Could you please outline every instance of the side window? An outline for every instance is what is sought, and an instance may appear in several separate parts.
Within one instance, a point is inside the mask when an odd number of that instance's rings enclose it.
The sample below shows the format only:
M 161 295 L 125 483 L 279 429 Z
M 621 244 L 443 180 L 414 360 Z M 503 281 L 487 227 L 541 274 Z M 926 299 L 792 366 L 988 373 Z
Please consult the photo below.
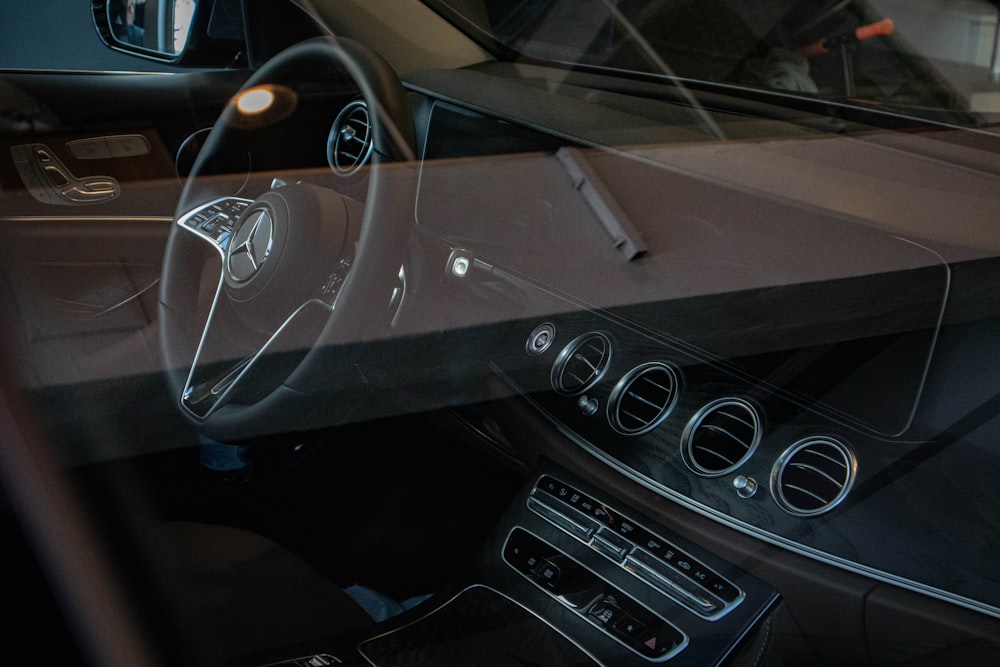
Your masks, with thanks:
M 95 29 L 90 0 L 46 0 L 46 2 L 0 2 L 0 25 L 4 26 L 4 36 L 0 43 L 0 70 L 113 71 L 156 72 L 170 72 L 181 71 L 177 67 L 116 51 L 106 47 Z M 135 4 L 140 13 L 147 11 L 146 1 Z

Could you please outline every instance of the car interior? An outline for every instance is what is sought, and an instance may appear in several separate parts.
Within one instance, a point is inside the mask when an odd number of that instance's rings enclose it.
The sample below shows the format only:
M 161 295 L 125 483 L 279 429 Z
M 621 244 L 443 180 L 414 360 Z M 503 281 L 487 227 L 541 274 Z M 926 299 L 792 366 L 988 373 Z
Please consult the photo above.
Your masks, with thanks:
M 65 16 L 120 65 L 58 69 L 0 66 L 0 526 L 7 540 L 0 591 L 20 612 L 0 634 L 0 656 L 34 656 L 44 664 L 294 666 L 553 665 L 993 665 L 1000 650 L 1000 512 L 995 493 L 1000 462 L 1000 232 L 1000 141 L 993 112 L 973 106 L 950 70 L 938 68 L 871 1 L 509 0 L 66 0 Z

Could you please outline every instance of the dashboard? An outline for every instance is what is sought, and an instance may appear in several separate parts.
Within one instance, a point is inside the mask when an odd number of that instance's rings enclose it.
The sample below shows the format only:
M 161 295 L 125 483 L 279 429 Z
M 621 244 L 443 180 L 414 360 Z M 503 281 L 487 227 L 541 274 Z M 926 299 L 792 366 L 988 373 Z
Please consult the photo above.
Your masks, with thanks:
M 836 201 L 821 206 L 812 190 L 797 199 L 701 172 L 699 161 L 728 150 L 738 160 L 742 151 L 806 154 L 800 148 L 807 142 L 814 157 L 801 163 L 802 172 L 844 189 L 844 173 L 834 158 L 874 165 L 900 156 L 864 139 L 783 133 L 725 147 L 683 133 L 666 142 L 633 137 L 630 144 L 595 147 L 588 134 L 544 118 L 547 110 L 482 113 L 484 88 L 467 89 L 426 76 L 411 85 L 430 99 L 415 217 L 418 226 L 440 241 L 451 279 L 502 293 L 506 309 L 463 307 L 450 326 L 503 328 L 489 355 L 490 369 L 581 451 L 654 492 L 736 530 L 828 564 L 1000 617 L 1000 585 L 988 556 L 1000 545 L 980 528 L 990 524 L 987 440 L 999 430 L 995 413 L 987 407 L 964 420 L 961 405 L 988 403 L 995 393 L 989 380 L 957 383 L 949 368 L 969 367 L 996 333 L 995 312 L 965 318 L 959 305 L 979 292 L 977 276 L 996 264 L 957 244 L 939 243 L 849 214 Z M 927 169 L 918 179 L 948 178 L 949 165 L 911 157 Z M 898 199 L 904 217 L 923 203 Z M 566 168 L 567 151 L 585 173 Z M 982 485 L 967 483 L 982 474 Z

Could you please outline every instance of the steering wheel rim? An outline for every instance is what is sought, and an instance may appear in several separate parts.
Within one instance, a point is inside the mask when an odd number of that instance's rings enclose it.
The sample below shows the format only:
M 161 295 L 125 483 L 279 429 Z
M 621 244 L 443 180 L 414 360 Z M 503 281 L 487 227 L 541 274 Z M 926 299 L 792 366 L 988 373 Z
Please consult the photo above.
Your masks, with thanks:
M 405 92 L 395 72 L 383 59 L 355 41 L 339 38 L 317 38 L 289 47 L 260 68 L 229 103 L 212 130 L 186 182 L 167 242 L 160 287 L 159 314 L 160 344 L 168 387 L 184 416 L 203 434 L 221 440 L 238 440 L 247 436 L 328 425 L 338 417 L 320 397 L 327 393 L 330 380 L 343 373 L 347 361 L 337 348 L 383 335 L 390 325 L 392 305 L 398 306 L 415 191 L 414 157 L 415 131 Z M 245 91 L 299 80 L 304 72 L 311 78 L 347 75 L 368 107 L 374 146 L 367 172 L 368 188 L 363 210 L 332 190 L 297 184 L 266 192 L 231 214 L 231 238 L 217 243 L 191 227 L 191 215 L 220 199 L 233 200 L 233 195 L 220 191 L 219 179 L 204 178 L 217 170 L 220 157 L 233 154 L 234 135 L 243 132 L 236 102 Z M 333 294 L 304 300 L 273 332 L 274 322 L 246 334 L 264 342 L 251 358 L 237 356 L 228 371 L 198 379 L 207 342 L 227 333 L 213 331 L 226 308 L 253 310 L 241 302 L 228 245 L 239 246 L 240 236 L 256 244 L 256 232 L 243 232 L 257 210 L 267 210 L 289 238 L 300 234 L 298 217 L 311 217 L 312 231 L 296 241 L 300 260 L 303 250 L 345 242 L 350 259 Z M 199 314 L 198 300 L 203 297 L 206 268 L 221 257 L 220 278 L 206 319 Z M 270 275 L 261 291 L 270 290 L 271 301 L 300 276 L 282 273 L 281 255 Z M 280 344 L 293 348 L 265 369 L 264 357 Z M 191 403 L 194 397 L 211 402 L 199 407 Z M 251 304 L 256 297 L 252 295 L 243 300 Z M 285 273 L 299 268 L 284 266 Z

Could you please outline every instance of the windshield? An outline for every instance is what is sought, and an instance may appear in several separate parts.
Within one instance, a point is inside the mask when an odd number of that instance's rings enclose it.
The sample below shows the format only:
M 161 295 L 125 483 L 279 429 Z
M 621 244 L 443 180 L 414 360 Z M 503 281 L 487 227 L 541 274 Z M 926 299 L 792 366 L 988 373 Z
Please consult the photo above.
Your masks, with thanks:
M 431 5 L 499 55 L 517 59 L 614 70 L 624 74 L 659 77 L 862 104 L 936 120 L 982 126 L 996 121 L 995 113 L 1000 110 L 1000 68 L 997 64 L 997 4 L 986 0 L 968 0 L 934 7 L 933 14 L 921 3 L 890 0 L 508 0 L 426 0 Z

